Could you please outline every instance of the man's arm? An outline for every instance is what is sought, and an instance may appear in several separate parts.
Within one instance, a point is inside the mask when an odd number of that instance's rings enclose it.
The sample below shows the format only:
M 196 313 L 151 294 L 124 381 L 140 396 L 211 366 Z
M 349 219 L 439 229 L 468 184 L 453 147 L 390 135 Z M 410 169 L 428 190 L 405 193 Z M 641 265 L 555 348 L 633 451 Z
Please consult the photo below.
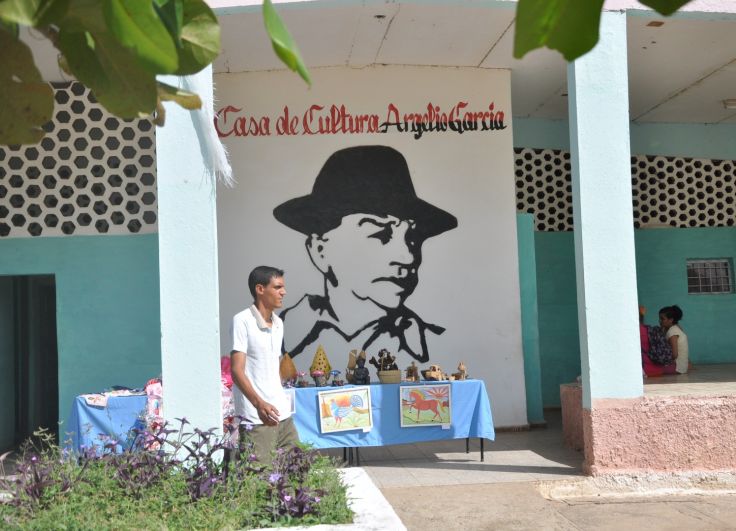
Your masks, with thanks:
M 279 420 L 279 412 L 274 406 L 259 397 L 245 371 L 246 353 L 238 351 L 231 351 L 231 374 L 234 383 L 256 409 L 259 417 L 265 425 L 274 426 L 278 424 Z

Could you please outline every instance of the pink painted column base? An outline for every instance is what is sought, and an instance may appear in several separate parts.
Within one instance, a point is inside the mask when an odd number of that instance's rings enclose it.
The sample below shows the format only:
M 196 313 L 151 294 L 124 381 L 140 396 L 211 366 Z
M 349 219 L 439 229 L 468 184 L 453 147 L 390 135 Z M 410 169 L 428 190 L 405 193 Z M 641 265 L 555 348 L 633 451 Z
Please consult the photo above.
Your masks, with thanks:
M 635 473 L 723 471 L 736 472 L 736 396 L 710 396 L 706 397 L 690 396 L 658 396 L 630 399 L 595 399 L 592 410 L 582 409 L 582 420 L 584 436 L 584 473 L 592 475 Z
M 583 450 L 584 446 L 584 438 L 582 408 L 582 386 L 578 383 L 560 384 L 560 394 L 563 437 L 564 443 L 566 447 L 576 450 Z

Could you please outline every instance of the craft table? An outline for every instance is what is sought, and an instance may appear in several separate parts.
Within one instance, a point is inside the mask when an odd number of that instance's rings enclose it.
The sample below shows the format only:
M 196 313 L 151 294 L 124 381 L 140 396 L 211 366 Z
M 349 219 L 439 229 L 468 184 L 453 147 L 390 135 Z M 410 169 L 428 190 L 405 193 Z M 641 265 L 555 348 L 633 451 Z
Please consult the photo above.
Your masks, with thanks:
M 481 461 L 483 457 L 483 440 L 495 438 L 489 399 L 484 383 L 481 379 L 449 382 L 428 382 L 393 384 L 374 384 L 369 386 L 371 397 L 373 420 L 373 428 L 367 432 L 355 430 L 321 434 L 318 404 L 318 392 L 337 389 L 333 387 L 309 388 L 296 388 L 296 413 L 294 417 L 295 423 L 301 442 L 309 444 L 316 448 L 335 448 L 356 449 L 356 456 L 359 464 L 357 449 L 361 447 L 393 445 L 447 439 L 466 439 L 466 453 L 469 449 L 468 438 L 477 437 L 481 439 Z M 451 383 L 451 424 L 447 430 L 440 426 L 400 427 L 400 405 L 399 386 L 425 384 Z
M 118 442 L 118 450 L 129 448 L 135 435 L 131 430 L 135 427 L 144 428 L 141 417 L 146 407 L 147 399 L 145 394 L 139 395 L 117 396 L 108 397 L 106 406 L 95 406 L 88 404 L 83 396 L 77 396 L 74 401 L 67 425 L 61 430 L 71 436 L 73 449 L 78 452 L 93 445 L 101 449 L 110 438 Z

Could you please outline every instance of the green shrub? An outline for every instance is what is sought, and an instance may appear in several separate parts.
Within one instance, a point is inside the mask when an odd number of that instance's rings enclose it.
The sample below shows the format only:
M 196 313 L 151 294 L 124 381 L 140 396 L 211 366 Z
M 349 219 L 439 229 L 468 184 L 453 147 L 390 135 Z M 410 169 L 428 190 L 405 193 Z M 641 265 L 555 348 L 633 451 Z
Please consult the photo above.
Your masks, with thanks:
M 49 433 L 40 433 L 22 447 L 14 470 L 4 470 L 0 465 L 0 490 L 6 493 L 0 500 L 0 528 L 87 530 L 126 529 L 235 529 L 278 526 L 346 523 L 352 521 L 352 513 L 347 505 L 346 489 L 332 460 L 314 451 L 300 447 L 279 450 L 271 463 L 263 464 L 251 458 L 224 460 L 227 445 L 211 431 L 183 432 L 186 421 L 182 419 L 177 431 L 162 426 L 153 433 L 137 433 L 131 449 L 116 453 L 117 441 L 108 441 L 100 452 L 99 448 L 83 449 L 81 455 L 71 453 L 53 443 Z M 250 455 L 247 448 L 240 448 L 240 455 Z

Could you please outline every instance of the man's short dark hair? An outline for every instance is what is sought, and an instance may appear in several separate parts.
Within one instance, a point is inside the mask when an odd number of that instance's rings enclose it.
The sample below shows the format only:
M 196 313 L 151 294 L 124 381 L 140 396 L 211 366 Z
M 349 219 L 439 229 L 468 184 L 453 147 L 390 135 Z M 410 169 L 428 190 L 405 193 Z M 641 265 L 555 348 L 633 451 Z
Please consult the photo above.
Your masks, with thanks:
M 255 292 L 256 285 L 260 285 L 267 286 L 270 282 L 272 278 L 284 277 L 284 271 L 275 267 L 265 266 L 258 266 L 251 271 L 248 278 L 248 287 L 254 299 L 256 298 L 256 290 Z

